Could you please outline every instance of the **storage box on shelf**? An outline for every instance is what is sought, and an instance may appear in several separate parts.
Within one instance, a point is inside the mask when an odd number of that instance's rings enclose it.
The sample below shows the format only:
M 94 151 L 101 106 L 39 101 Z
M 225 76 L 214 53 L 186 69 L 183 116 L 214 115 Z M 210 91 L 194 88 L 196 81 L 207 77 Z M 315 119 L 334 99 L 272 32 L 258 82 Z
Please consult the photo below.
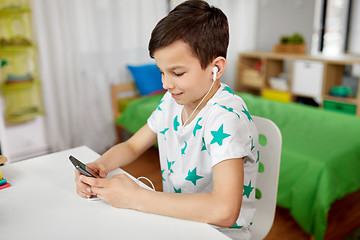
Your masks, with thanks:
M 41 94 L 40 81 L 22 83 L 6 84 L 1 85 L 1 92 L 2 90 L 5 106 L 5 119 L 10 122 L 21 122 L 33 119 L 40 114 L 43 114 L 43 109 L 42 104 L 40 98 Z
M 324 108 L 331 111 L 339 112 L 348 114 L 352 115 L 356 114 L 356 106 L 355 104 L 351 104 L 340 102 L 332 101 L 328 100 L 324 100 Z
M 289 102 L 291 101 L 291 97 L 289 93 L 284 91 L 280 91 L 271 89 L 263 89 L 262 92 L 262 97 L 270 100 L 274 100 L 282 102 Z
M 332 110 L 360 116 L 360 84 L 358 84 L 357 92 L 345 97 L 338 97 L 330 95 L 331 90 L 335 87 L 343 85 L 344 70 L 346 66 L 360 65 L 360 57 L 345 55 L 335 57 L 319 55 L 293 54 L 289 54 L 266 52 L 247 52 L 239 54 L 238 65 L 238 70 L 236 90 L 261 95 L 265 98 L 273 100 L 284 101 L 295 101 L 299 98 L 307 97 L 313 99 L 322 107 L 328 110 Z M 259 72 L 256 68 L 258 62 L 261 62 L 261 68 Z M 282 78 L 284 72 L 288 73 L 288 77 Z M 355 76 L 355 77 L 359 83 L 359 76 Z
M 240 82 L 237 82 L 247 88 L 260 88 L 260 89 L 264 87 L 264 77 L 265 77 L 262 64 L 263 64 L 262 60 L 258 58 L 248 58 L 241 61 L 238 64 L 238 71 L 239 77 L 244 80 Z
M 4 63 L 4 65 L 1 70 L 1 72 L 3 83 L 11 83 L 25 81 L 29 79 L 39 78 L 36 66 L 37 61 L 36 56 L 36 48 L 33 46 L 7 46 L 5 47 L 0 47 L 0 57 Z
M 324 75 L 324 79 L 326 79 L 326 84 L 323 85 L 323 93 L 324 103 L 326 100 L 327 105 L 324 104 L 324 108 L 332 110 L 336 109 L 336 111 L 342 112 L 350 114 L 355 113 L 360 116 L 360 91 L 359 76 L 358 79 L 358 89 L 356 93 L 353 93 L 346 97 L 341 97 L 329 95 L 333 87 L 342 85 L 343 78 L 345 66 L 355 64 L 351 59 L 343 59 L 342 61 L 336 60 L 331 61 L 326 64 Z M 357 59 L 356 64 L 360 64 L 360 59 Z
M 29 0 L 0 0 L 0 10 L 5 10 L 5 9 L 9 10 L 14 9 L 28 9 L 30 6 Z
M 324 63 L 319 61 L 307 60 L 293 60 L 293 67 L 292 90 L 292 94 L 299 96 L 304 96 L 314 98 L 317 102 L 321 102 L 322 98 L 323 73 L 324 71 Z
M 29 6 L 24 5 L 24 8 L 19 5 L 13 5 L 12 7 L 8 7 L 4 6 L 0 9 L 0 46 L 19 46 L 30 45 L 33 38 L 32 28 L 31 23 L 32 23 L 31 12 Z

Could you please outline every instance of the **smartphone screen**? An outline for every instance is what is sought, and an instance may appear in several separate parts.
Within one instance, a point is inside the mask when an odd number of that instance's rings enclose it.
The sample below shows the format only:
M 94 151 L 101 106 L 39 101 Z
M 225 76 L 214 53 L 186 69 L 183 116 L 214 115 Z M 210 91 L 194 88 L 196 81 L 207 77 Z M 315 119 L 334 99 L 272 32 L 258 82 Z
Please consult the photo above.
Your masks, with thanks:
M 69 159 L 73 164 L 75 167 L 81 174 L 91 177 L 99 178 L 99 176 L 96 171 L 88 167 L 83 163 L 74 157 L 70 155 L 69 158 Z

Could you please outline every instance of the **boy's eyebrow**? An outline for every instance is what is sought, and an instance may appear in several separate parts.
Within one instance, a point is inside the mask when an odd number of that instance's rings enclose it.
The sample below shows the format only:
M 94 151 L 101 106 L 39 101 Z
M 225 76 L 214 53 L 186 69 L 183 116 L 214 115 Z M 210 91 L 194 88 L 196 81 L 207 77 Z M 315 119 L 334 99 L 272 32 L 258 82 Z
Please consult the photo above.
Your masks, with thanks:
M 179 68 L 184 68 L 184 66 L 180 65 L 177 65 L 167 68 L 167 70 L 172 71 Z M 160 69 L 159 66 L 158 68 Z

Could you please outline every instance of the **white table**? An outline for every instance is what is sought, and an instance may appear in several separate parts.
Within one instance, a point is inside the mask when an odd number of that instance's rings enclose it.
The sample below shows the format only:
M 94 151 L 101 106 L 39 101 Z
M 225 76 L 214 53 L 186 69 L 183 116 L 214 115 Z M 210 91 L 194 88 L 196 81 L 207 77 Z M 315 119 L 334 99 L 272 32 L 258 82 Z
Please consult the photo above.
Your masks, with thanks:
M 47 239 L 59 239 L 63 240 L 70 239 L 107 239 L 199 239 L 230 239 L 207 224 L 189 221 L 131 210 L 117 209 L 102 201 L 90 201 L 77 195 L 74 180 L 74 167 L 68 159 L 69 154 L 74 156 L 86 163 L 97 159 L 100 155 L 84 146 L 15 163 L 7 164 L 1 168 L 2 174 L 12 186 L 0 191 L 0 239 L 8 240 L 19 239 L 36 240 Z

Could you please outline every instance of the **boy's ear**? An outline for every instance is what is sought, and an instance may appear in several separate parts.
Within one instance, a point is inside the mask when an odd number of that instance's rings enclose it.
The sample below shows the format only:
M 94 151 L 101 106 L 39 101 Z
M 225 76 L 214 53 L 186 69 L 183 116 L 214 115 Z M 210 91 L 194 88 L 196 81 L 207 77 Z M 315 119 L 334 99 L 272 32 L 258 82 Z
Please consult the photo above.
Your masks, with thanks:
M 220 57 L 216 57 L 212 62 L 212 66 L 216 66 L 218 68 L 217 77 L 216 75 L 216 80 L 220 79 L 221 76 L 224 72 L 226 67 L 226 59 L 224 57 L 218 56 Z

